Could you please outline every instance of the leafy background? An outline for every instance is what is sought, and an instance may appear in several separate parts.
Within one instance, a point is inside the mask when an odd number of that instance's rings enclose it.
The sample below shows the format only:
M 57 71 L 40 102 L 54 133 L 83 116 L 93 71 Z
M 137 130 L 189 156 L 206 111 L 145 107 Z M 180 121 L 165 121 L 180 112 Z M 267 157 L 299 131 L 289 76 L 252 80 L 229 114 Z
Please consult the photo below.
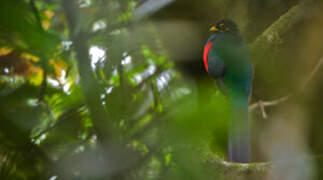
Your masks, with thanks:
M 0 179 L 214 179 L 322 179 L 322 173 L 322 94 L 322 71 L 320 67 L 323 45 L 321 38 L 323 27 L 322 2 L 313 0 L 237 0 L 185 0 L 95 0 L 2 0 L 0 7 Z M 250 113 L 252 117 L 252 155 L 254 164 L 242 165 L 227 162 L 227 120 L 229 108 L 226 98 L 218 91 L 214 81 L 208 77 L 203 68 L 202 55 L 204 44 L 209 35 L 208 28 L 222 17 L 235 20 L 250 48 L 256 71 Z M 275 102 L 270 107 L 266 102 Z M 266 105 L 262 110 L 261 101 Z M 284 101 L 279 98 L 288 96 Z

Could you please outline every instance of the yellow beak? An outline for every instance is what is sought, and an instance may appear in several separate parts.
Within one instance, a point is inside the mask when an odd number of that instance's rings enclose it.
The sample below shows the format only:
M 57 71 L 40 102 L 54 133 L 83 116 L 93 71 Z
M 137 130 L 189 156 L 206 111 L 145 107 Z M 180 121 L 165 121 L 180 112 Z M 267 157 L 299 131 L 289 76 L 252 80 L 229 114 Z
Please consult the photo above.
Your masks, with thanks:
M 220 30 L 215 26 L 213 26 L 208 30 L 212 32 Z

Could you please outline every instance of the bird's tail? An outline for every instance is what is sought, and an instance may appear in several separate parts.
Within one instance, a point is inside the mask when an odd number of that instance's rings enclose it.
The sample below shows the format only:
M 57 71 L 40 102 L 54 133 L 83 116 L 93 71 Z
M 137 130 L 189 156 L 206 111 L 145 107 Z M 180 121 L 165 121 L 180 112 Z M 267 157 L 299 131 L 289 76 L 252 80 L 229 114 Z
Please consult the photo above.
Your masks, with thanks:
M 251 152 L 250 147 L 250 131 L 248 115 L 248 98 L 233 98 L 235 99 L 231 101 L 231 113 L 229 128 L 229 157 L 230 161 L 235 162 L 246 163 L 250 162 L 251 157 L 250 156 Z

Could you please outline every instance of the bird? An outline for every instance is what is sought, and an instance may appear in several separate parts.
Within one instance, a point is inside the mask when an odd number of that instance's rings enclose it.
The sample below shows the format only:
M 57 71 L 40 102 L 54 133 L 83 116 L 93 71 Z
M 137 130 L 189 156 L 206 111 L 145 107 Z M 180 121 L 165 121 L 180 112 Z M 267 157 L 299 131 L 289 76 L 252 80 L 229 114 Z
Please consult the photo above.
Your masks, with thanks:
M 248 116 L 248 107 L 251 96 L 254 73 L 254 69 L 248 47 L 246 43 L 243 39 L 236 23 L 229 19 L 222 19 L 212 26 L 209 30 L 212 34 L 209 39 L 208 39 L 204 48 L 203 59 L 206 71 L 211 78 L 215 80 L 218 88 L 228 99 L 230 106 L 229 131 L 228 132 L 228 150 L 229 160 L 232 162 L 249 163 L 251 160 L 250 122 Z

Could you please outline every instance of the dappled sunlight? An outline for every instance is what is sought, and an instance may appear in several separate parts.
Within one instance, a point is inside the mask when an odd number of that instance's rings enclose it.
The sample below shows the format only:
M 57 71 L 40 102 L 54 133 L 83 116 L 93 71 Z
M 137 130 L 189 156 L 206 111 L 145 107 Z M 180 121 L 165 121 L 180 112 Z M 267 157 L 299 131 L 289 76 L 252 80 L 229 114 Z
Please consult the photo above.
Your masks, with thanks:
M 98 20 L 100 21 L 96 21 L 93 25 L 92 31 L 95 32 L 99 30 L 102 30 L 106 28 L 106 23 L 102 20 Z
M 70 50 L 71 44 L 72 46 L 72 41 L 63 41 L 61 42 L 62 46 L 62 49 L 66 51 Z
M 105 61 L 106 57 L 106 50 L 105 52 L 104 48 L 97 46 L 91 46 L 89 50 L 89 52 L 91 60 L 91 66 L 94 71 L 98 65 L 99 67 L 101 63 L 102 64 Z
M 138 85 L 140 83 L 149 76 L 153 74 L 156 70 L 156 66 L 152 64 L 153 65 L 148 66 L 148 68 L 144 71 L 141 73 L 135 74 L 134 77 L 135 80 Z
M 167 72 L 163 72 L 157 79 L 157 83 L 156 81 L 158 89 L 160 91 L 161 91 L 166 87 L 171 79 L 171 71 L 165 71 Z
M 132 63 L 132 57 L 126 54 L 124 55 L 125 57 L 121 62 L 122 65 L 127 65 Z
M 60 85 L 58 81 L 59 80 L 56 80 L 51 78 L 47 78 L 48 83 L 53 86 L 53 87 L 58 88 Z

